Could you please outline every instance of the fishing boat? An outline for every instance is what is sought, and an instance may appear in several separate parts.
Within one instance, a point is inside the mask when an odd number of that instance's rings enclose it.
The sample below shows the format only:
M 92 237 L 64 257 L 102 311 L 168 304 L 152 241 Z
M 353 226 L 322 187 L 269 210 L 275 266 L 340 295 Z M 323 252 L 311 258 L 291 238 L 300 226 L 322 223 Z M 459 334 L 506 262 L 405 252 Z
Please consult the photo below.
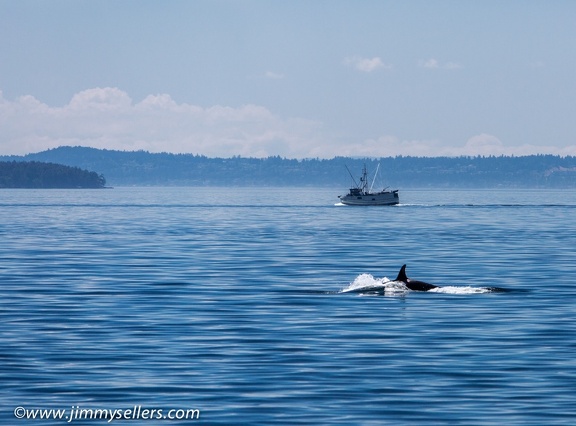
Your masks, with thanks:
M 365 206 L 372 205 L 394 205 L 399 204 L 399 199 L 398 190 L 389 190 L 386 188 L 378 192 L 373 192 L 372 190 L 379 168 L 379 164 L 369 189 L 368 188 L 368 173 L 365 164 L 358 184 L 356 180 L 348 168 L 346 167 L 353 181 L 355 186 L 350 189 L 348 194 L 342 196 L 338 196 L 342 204 L 349 205 Z

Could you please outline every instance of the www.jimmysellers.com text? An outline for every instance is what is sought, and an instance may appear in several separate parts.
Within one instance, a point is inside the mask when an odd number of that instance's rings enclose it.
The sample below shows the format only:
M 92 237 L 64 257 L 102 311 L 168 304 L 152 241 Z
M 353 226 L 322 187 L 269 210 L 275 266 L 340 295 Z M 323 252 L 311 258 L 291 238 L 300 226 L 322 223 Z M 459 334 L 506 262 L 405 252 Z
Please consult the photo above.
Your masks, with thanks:
M 54 420 L 60 420 L 70 423 L 83 420 L 105 420 L 109 423 L 115 420 L 167 420 L 171 421 L 184 420 L 200 420 L 200 410 L 196 409 L 183 409 L 174 408 L 170 409 L 154 408 L 145 408 L 140 405 L 136 405 L 128 409 L 118 409 L 86 408 L 74 405 L 69 409 L 58 409 L 26 408 L 21 406 L 14 408 L 14 415 L 17 419 Z

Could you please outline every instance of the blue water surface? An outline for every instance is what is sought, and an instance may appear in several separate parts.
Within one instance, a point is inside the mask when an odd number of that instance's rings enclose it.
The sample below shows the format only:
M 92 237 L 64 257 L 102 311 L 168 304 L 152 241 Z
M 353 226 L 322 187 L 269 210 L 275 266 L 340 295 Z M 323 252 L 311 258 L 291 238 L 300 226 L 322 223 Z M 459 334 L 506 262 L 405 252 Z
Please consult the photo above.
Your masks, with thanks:
M 380 425 L 384 424 L 567 425 L 576 422 L 576 191 L 452 191 L 400 191 L 402 205 L 382 207 L 337 206 L 339 190 L 280 188 L 119 188 L 107 190 L 0 190 L 0 424 L 75 424 L 311 424 Z M 135 421 L 74 418 L 72 408 L 127 409 L 137 406 L 150 409 L 198 409 L 200 419 Z M 408 276 L 444 287 L 435 292 L 414 292 L 390 283 L 405 263 Z M 66 409 L 68 418 L 25 420 L 14 416 L 16 409 Z

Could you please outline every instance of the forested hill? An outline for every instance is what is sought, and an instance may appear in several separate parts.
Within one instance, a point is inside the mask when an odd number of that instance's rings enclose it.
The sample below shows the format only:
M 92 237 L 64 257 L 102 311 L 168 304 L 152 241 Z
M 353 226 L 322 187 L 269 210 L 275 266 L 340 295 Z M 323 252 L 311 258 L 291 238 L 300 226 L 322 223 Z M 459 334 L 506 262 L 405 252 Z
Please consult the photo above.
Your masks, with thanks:
M 0 188 L 104 188 L 106 181 L 104 176 L 78 168 L 64 165 L 34 161 L 12 161 L 6 162 L 0 161 Z
M 402 189 L 435 187 L 444 188 L 511 188 L 576 188 L 576 157 L 563 157 L 548 155 L 540 155 L 517 157 L 391 157 L 376 159 L 346 158 L 296 160 L 272 157 L 262 159 L 237 157 L 227 158 L 210 158 L 203 156 L 187 154 L 151 153 L 144 151 L 118 151 L 79 147 L 62 147 L 23 156 L 0 156 L 0 161 L 41 161 L 58 163 L 90 170 L 96 170 L 106 176 L 108 183 L 113 186 L 132 185 L 257 186 L 318 186 L 348 188 L 352 181 L 345 166 L 358 178 L 364 163 L 371 172 L 380 164 L 380 168 L 383 186 Z

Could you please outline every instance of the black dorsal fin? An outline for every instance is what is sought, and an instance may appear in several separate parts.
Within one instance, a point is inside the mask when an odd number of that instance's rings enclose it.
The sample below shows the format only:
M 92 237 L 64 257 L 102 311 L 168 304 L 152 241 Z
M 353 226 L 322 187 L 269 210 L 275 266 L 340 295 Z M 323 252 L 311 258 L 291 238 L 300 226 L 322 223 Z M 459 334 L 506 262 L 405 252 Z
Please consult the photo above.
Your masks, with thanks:
M 395 281 L 407 282 L 408 279 L 405 272 L 406 264 L 404 264 L 401 268 Z

